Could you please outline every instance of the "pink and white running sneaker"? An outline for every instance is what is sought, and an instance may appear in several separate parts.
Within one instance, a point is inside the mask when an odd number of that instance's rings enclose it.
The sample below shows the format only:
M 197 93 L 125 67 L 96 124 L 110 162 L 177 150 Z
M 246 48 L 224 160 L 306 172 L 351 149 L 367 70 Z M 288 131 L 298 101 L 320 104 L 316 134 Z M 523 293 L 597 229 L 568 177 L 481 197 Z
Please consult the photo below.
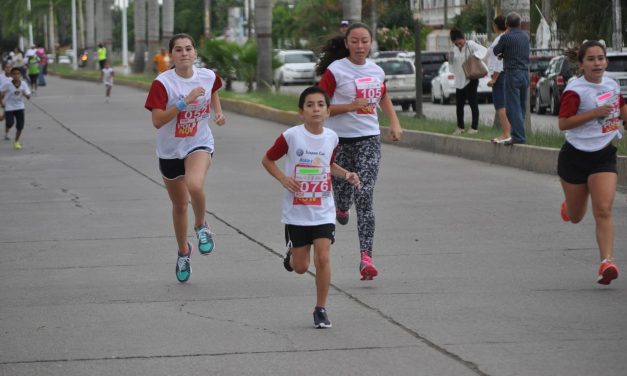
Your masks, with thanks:
M 361 280 L 371 280 L 378 275 L 378 270 L 374 265 L 371 257 L 369 256 L 367 251 L 361 251 L 361 260 L 359 268 L 361 276 Z

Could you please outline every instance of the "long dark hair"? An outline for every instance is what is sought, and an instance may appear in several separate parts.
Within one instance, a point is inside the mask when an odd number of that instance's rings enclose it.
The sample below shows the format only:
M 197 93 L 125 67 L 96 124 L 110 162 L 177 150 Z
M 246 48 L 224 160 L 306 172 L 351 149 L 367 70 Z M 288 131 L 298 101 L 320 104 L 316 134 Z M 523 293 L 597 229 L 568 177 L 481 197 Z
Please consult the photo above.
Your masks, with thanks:
M 356 22 L 349 25 L 348 29 L 344 35 L 337 35 L 330 38 L 320 50 L 320 60 L 316 67 L 316 74 L 321 75 L 325 72 L 328 66 L 335 61 L 349 56 L 349 51 L 345 43 L 352 30 L 359 28 L 366 29 L 370 35 L 371 39 L 373 39 L 373 33 L 369 26 L 360 22 Z

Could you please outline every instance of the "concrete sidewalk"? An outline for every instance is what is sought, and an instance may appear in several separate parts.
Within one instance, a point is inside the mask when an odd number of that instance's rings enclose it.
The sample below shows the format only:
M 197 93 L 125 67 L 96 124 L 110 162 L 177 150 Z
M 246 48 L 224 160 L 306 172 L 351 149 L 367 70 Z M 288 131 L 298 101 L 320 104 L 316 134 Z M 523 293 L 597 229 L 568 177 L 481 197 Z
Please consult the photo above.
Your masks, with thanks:
M 626 279 L 624 274 L 607 289 L 594 283 L 598 254 L 594 238 L 594 222 L 590 215 L 579 225 L 566 225 L 558 218 L 562 192 L 555 177 L 387 145 L 383 149 L 383 162 L 376 195 L 377 231 L 375 257 L 382 276 L 369 284 L 358 280 L 355 220 L 339 229 L 332 259 L 334 288 L 328 303 L 333 329 L 314 330 L 311 314 L 315 297 L 314 278 L 285 272 L 280 262 L 284 249 L 280 219 L 281 187 L 260 167 L 261 156 L 285 126 L 228 112 L 226 127 L 213 127 L 217 149 L 207 182 L 208 220 L 217 234 L 217 249 L 210 257 L 192 256 L 193 276 L 188 284 L 179 284 L 174 277 L 175 245 L 170 217 L 170 205 L 158 171 L 154 149 L 155 132 L 143 107 L 146 92 L 116 85 L 111 103 L 104 103 L 104 88 L 96 84 L 52 78 L 28 106 L 22 151 L 13 151 L 8 142 L 0 145 L 0 337 L 0 375 L 292 375 L 587 375 L 593 373 L 621 374 L 627 367 Z M 617 261 L 626 271 L 627 203 L 625 195 L 617 194 L 615 208 Z

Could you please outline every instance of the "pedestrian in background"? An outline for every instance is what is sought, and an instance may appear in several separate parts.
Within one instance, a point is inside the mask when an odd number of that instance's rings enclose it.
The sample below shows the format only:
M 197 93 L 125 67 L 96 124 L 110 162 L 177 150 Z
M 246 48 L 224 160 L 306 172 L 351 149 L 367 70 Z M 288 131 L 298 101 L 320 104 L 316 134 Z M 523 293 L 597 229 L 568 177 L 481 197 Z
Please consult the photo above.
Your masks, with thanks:
M 490 78 L 488 86 L 492 87 L 493 104 L 501 127 L 501 135 L 493 139 L 492 142 L 499 144 L 511 141 L 511 125 L 507 117 L 505 106 L 505 74 L 503 71 L 503 63 L 501 59 L 498 59 L 493 50 L 500 40 L 501 36 L 507 28 L 505 17 L 499 14 L 493 21 L 493 30 L 497 35 L 488 49 L 488 67 Z
M 154 65 L 154 71 L 159 74 L 164 72 L 169 69 L 170 69 L 171 65 L 171 58 L 166 48 L 162 47 L 159 53 L 155 55 L 153 59 Z
M 104 69 L 105 62 L 107 61 L 107 51 L 106 46 L 105 48 L 101 42 L 100 44 L 98 44 L 97 54 L 99 63 L 99 66 L 100 70 Z M 76 58 L 78 58 L 78 54 L 77 53 Z
M 597 283 L 606 285 L 618 277 L 618 268 L 614 262 L 614 227 L 612 217 L 612 210 L 617 184 L 617 165 L 616 148 L 611 141 L 621 137 L 620 126 L 626 127 L 627 117 L 627 106 L 616 81 L 603 75 L 608 64 L 604 45 L 596 41 L 585 41 L 579 49 L 578 56 L 579 67 L 584 74 L 567 85 L 560 100 L 559 129 L 565 132 L 566 141 L 560 151 L 558 159 L 558 172 L 566 200 L 561 204 L 561 215 L 563 220 L 578 224 L 585 216 L 590 196 L 596 227 L 596 235 L 601 261 L 598 271 Z
M 315 72 L 322 76 L 319 86 L 331 97 L 330 117 L 324 124 L 339 135 L 339 145 L 337 151 L 337 163 L 348 170 L 356 172 L 360 178 L 362 185 L 359 189 L 342 179 L 332 178 L 338 223 L 344 225 L 348 224 L 350 207 L 354 203 L 356 208 L 360 255 L 361 259 L 359 269 L 362 280 L 371 280 L 379 274 L 372 260 L 375 228 L 374 191 L 379 169 L 381 153 L 380 128 L 376 109 L 379 105 L 390 121 L 389 136 L 394 142 L 401 139 L 402 129 L 390 98 L 386 92 L 384 71 L 368 58 L 372 44 L 373 34 L 369 27 L 361 23 L 354 23 L 349 26 L 345 35 L 339 35 L 331 38 L 323 48 L 321 58 Z
M 25 106 L 23 98 L 30 99 L 30 90 L 27 83 L 23 79 L 19 68 L 13 67 L 10 72 L 12 79 L 4 83 L 0 90 L 2 94 L 2 105 L 5 110 L 5 134 L 4 139 L 9 141 L 9 132 L 15 123 L 16 131 L 14 142 L 14 149 L 18 150 L 22 149 L 20 139 L 25 123 Z
M 503 67 L 505 74 L 505 103 L 507 116 L 511 125 L 511 140 L 503 143 L 507 145 L 526 143 L 526 139 L 524 126 L 527 106 L 527 95 L 529 87 L 530 43 L 528 33 L 521 30 L 520 25 L 521 21 L 519 13 L 512 12 L 507 15 L 506 20 L 507 32 L 502 35 L 498 43 L 493 49 L 495 55 L 500 56 L 503 60 Z
M 207 172 L 212 162 L 212 155 L 214 151 L 214 139 L 209 126 L 211 108 L 214 113 L 214 122 L 221 126 L 225 121 L 217 91 L 222 85 L 221 80 L 212 70 L 194 67 L 193 63 L 197 55 L 195 42 L 192 37 L 186 34 L 177 34 L 172 37 L 169 43 L 169 51 L 172 56 L 174 67 L 156 77 L 152 84 L 144 107 L 152 112 L 152 124 L 157 130 L 157 153 L 159 160 L 159 166 L 172 206 L 172 217 L 178 249 L 178 256 L 175 270 L 177 281 L 182 282 L 188 281 L 191 275 L 191 261 L 192 245 L 187 241 L 188 219 L 188 203 L 190 197 L 194 215 L 194 228 L 198 241 L 198 249 L 201 254 L 208 254 L 215 249 L 215 241 L 214 236 L 205 220 L 205 199 L 204 184 Z
M 106 61 L 104 65 L 104 67 L 101 71 L 101 80 L 105 86 L 106 90 L 105 92 L 106 100 L 107 104 L 109 101 L 113 84 L 113 80 L 115 72 L 114 71 L 109 62 L 110 61 Z
M 465 132 L 464 117 L 464 108 L 467 100 L 471 110 L 472 116 L 471 128 L 467 131 L 470 135 L 478 132 L 479 118 L 479 110 L 477 94 L 479 82 L 479 79 L 468 79 L 463 69 L 463 65 L 468 58 L 473 55 L 480 60 L 484 59 L 487 53 L 487 49 L 474 41 L 466 39 L 464 33 L 458 29 L 452 29 L 450 32 L 450 40 L 454 45 L 452 57 L 450 64 L 451 71 L 454 75 L 456 92 L 455 97 L 456 105 L 457 127 L 453 134 L 459 135 Z

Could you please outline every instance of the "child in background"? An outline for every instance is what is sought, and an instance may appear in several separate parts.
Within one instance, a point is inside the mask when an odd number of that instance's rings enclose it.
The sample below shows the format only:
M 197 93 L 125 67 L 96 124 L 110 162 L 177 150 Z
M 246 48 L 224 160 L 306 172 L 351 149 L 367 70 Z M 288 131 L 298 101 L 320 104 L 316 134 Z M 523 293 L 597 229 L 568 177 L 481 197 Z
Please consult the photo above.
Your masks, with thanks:
M 566 141 L 560 151 L 558 159 L 558 171 L 566 200 L 561 205 L 562 220 L 577 223 L 581 221 L 586 213 L 588 197 L 591 198 L 593 214 L 596 222 L 596 236 L 601 258 L 597 282 L 606 285 L 618 277 L 618 268 L 614 262 L 613 250 L 614 246 L 614 228 L 612 218 L 612 209 L 617 183 L 617 168 L 616 147 L 611 143 L 613 139 L 622 137 L 619 129 L 627 120 L 627 106 L 616 81 L 603 76 L 608 64 L 604 45 L 597 41 L 585 41 L 578 50 L 578 59 L 583 75 L 567 85 L 560 100 L 559 129 L 565 132 Z
M 2 94 L 2 105 L 5 109 L 6 124 L 4 140 L 9 140 L 9 131 L 15 122 L 16 126 L 16 134 L 14 144 L 16 150 L 23 149 L 19 141 L 24 125 L 24 111 L 25 107 L 23 97 L 30 99 L 30 95 L 31 93 L 28 86 L 25 81 L 22 80 L 21 70 L 15 66 L 11 71 L 12 80 L 4 83 L 0 90 Z
M 113 83 L 114 70 L 110 65 L 109 61 L 108 60 L 104 62 L 104 67 L 101 72 L 101 79 L 106 88 L 106 101 L 108 104 L 110 96 Z
M 324 127 L 324 122 L 330 115 L 330 100 L 325 91 L 317 87 L 309 87 L 303 91 L 299 99 L 299 112 L 304 120 L 304 124 L 290 128 L 279 136 L 273 145 L 263 157 L 262 164 L 271 175 L 279 181 L 284 188 L 283 209 L 282 221 L 285 225 L 285 236 L 288 249 L 284 262 L 286 270 L 304 274 L 309 269 L 311 244 L 314 248 L 314 262 L 316 269 L 316 279 L 317 299 L 313 314 L 315 328 L 330 328 L 332 325 L 328 318 L 326 304 L 331 279 L 330 260 L 330 248 L 335 236 L 335 207 L 332 191 L 331 176 L 344 179 L 357 188 L 361 183 L 357 174 L 346 170 L 335 163 L 335 152 L 339 139 L 335 132 Z M 276 161 L 286 154 L 285 167 L 283 171 L 276 165 Z

